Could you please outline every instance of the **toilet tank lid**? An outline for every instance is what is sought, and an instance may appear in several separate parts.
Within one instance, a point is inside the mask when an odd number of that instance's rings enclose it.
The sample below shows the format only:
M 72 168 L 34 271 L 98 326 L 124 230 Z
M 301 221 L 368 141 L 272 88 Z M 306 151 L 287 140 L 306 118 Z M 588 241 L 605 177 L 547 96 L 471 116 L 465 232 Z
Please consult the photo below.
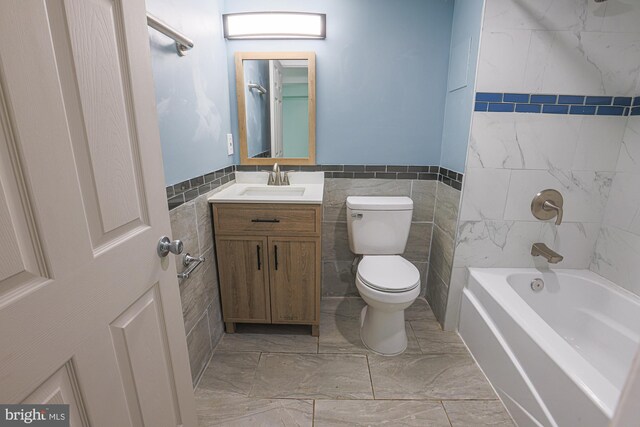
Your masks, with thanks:
M 349 209 L 370 210 L 379 210 L 383 211 L 388 210 L 409 210 L 413 209 L 413 201 L 408 197 L 363 196 L 348 196 L 346 202 Z

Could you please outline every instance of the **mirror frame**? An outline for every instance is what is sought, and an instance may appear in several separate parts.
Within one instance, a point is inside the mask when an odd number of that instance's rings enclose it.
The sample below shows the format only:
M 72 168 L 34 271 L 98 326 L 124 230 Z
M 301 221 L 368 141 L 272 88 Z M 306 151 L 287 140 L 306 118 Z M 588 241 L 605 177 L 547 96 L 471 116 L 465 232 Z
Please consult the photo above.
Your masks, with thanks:
M 240 142 L 240 164 L 245 165 L 272 165 L 276 162 L 281 165 L 316 165 L 315 139 L 316 121 L 316 73 L 315 52 L 235 52 L 236 90 L 238 110 L 238 123 Z M 272 60 L 279 59 L 308 60 L 308 115 L 308 146 L 309 157 L 305 158 L 248 158 L 246 108 L 244 85 L 244 77 L 243 60 Z

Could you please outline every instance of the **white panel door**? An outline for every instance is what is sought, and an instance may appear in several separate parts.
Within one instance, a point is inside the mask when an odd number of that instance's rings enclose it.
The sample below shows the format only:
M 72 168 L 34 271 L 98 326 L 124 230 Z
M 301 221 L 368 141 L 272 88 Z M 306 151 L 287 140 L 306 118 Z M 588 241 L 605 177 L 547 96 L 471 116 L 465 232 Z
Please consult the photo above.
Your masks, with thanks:
M 155 252 L 159 238 L 170 233 L 151 70 L 144 0 L 1 0 L 0 13 L 0 403 L 70 403 L 72 426 L 196 426 L 196 418 L 174 257 L 160 258 Z

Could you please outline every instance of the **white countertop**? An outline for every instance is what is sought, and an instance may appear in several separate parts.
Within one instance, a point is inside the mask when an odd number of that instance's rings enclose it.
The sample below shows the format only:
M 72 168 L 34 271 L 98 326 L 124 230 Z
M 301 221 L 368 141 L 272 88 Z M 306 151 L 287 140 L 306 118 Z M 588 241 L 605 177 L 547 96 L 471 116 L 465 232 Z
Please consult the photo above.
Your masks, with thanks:
M 290 186 L 267 186 L 269 172 L 235 172 L 236 182 L 230 186 L 208 198 L 208 203 L 271 203 L 294 204 L 322 204 L 324 188 L 324 172 L 289 172 Z M 244 194 L 252 189 L 254 193 L 267 192 L 273 191 L 268 194 Z M 282 193 L 289 191 L 295 192 L 296 190 L 303 191 L 302 194 L 286 194 Z

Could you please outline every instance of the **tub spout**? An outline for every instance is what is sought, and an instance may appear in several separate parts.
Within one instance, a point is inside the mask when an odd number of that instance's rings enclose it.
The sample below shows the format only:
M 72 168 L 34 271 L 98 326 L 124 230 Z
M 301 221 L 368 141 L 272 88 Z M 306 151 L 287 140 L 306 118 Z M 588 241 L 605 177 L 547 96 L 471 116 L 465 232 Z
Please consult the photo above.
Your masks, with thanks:
M 557 264 L 563 260 L 563 256 L 562 256 L 548 247 L 545 243 L 533 243 L 531 250 L 531 255 L 536 256 L 541 256 L 545 258 L 549 263 L 553 264 Z

